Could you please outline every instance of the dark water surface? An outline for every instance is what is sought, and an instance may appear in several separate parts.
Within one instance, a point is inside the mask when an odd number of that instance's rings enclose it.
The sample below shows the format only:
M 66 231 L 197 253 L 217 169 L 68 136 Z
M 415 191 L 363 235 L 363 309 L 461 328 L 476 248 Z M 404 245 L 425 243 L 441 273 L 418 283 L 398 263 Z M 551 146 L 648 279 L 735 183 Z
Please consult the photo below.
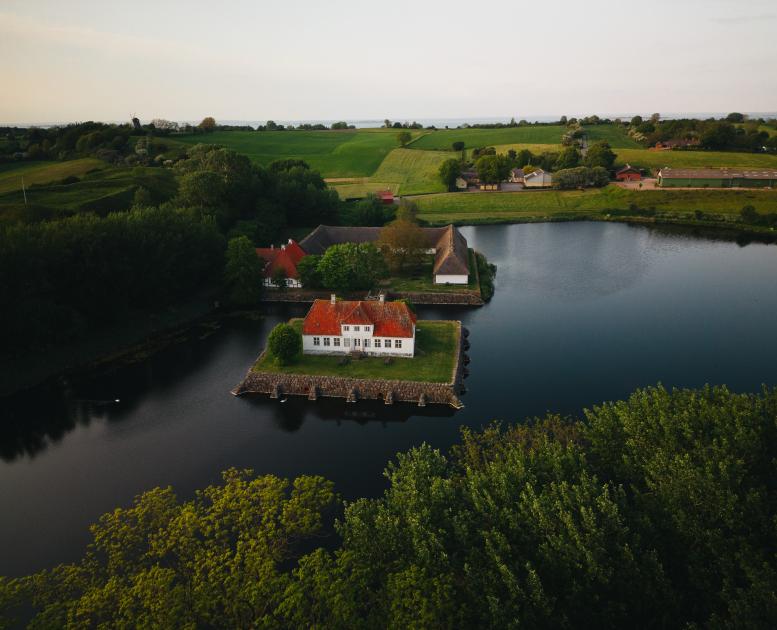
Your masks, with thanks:
M 480 309 L 421 308 L 421 318 L 460 318 L 471 331 L 471 362 L 464 410 L 328 401 L 236 399 L 229 394 L 260 350 L 272 325 L 306 308 L 278 308 L 261 321 L 229 320 L 216 334 L 169 347 L 145 361 L 54 390 L 35 392 L 0 408 L 4 421 L 0 426 L 0 574 L 19 575 L 78 558 L 89 539 L 87 525 L 111 508 L 129 503 L 136 494 L 158 485 L 173 485 L 182 497 L 218 479 L 221 470 L 233 466 L 286 476 L 312 472 L 331 478 L 344 496 L 377 495 L 385 486 L 381 472 L 393 454 L 425 441 L 444 449 L 457 439 L 460 425 L 478 427 L 492 419 L 518 420 L 550 411 L 575 414 L 600 401 L 621 398 L 637 387 L 662 382 L 668 386 L 699 386 L 706 382 L 727 384 L 735 390 L 754 391 L 763 383 L 777 385 L 777 246 L 711 240 L 618 224 L 568 223 L 464 228 L 471 245 L 483 251 L 499 267 L 497 294 L 490 304 Z

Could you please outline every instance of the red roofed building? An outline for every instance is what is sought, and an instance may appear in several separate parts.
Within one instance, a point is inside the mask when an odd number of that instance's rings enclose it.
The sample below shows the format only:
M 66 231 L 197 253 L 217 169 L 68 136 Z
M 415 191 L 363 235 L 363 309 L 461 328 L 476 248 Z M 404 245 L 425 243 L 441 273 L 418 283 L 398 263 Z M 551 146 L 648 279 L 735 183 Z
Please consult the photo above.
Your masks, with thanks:
M 387 205 L 390 205 L 394 203 L 394 193 L 390 190 L 384 190 L 376 193 L 379 198 L 381 202 Z
M 616 172 L 616 180 L 621 181 L 641 181 L 642 178 L 640 170 L 628 164 Z
M 266 262 L 263 269 L 264 285 L 268 287 L 274 287 L 273 279 L 278 270 L 282 270 L 286 278 L 286 285 L 289 287 L 298 288 L 302 287 L 296 265 L 306 256 L 305 252 L 295 240 L 289 239 L 288 243 L 277 248 L 273 246 L 269 248 L 256 248 L 256 254 Z
M 360 352 L 375 356 L 414 356 L 416 317 L 404 302 L 386 302 L 382 295 L 378 301 L 337 301 L 333 294 L 330 300 L 315 300 L 304 320 L 302 333 L 304 354 L 347 354 L 351 352 Z

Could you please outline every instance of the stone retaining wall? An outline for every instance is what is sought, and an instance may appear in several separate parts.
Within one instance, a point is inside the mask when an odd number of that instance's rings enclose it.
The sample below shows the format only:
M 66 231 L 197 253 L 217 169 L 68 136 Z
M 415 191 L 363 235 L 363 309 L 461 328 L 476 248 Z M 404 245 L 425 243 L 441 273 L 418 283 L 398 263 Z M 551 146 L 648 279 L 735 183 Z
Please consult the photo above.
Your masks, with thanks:
M 398 292 L 388 291 L 387 298 L 392 300 L 401 299 L 407 299 L 414 305 L 458 305 L 481 306 L 485 303 L 477 292 L 424 293 L 418 292 Z M 331 291 L 321 291 L 288 289 L 283 291 L 273 290 L 266 290 L 262 296 L 262 301 L 269 302 L 300 303 L 311 303 L 315 299 L 330 299 Z M 363 300 L 367 297 L 366 292 L 346 295 L 337 294 L 344 299 Z
M 277 398 L 287 395 L 307 396 L 310 400 L 315 400 L 319 397 L 343 398 L 350 402 L 355 402 L 361 399 L 382 400 L 387 404 L 398 402 L 411 402 L 423 406 L 427 404 L 446 404 L 456 408 L 464 407 L 457 396 L 463 388 L 461 384 L 464 360 L 463 349 L 467 343 L 465 330 L 458 321 L 458 342 L 450 383 L 434 383 L 414 381 L 379 379 L 366 379 L 332 376 L 303 375 L 249 371 L 244 379 L 231 393 L 236 396 L 247 394 L 269 394 L 271 398 Z

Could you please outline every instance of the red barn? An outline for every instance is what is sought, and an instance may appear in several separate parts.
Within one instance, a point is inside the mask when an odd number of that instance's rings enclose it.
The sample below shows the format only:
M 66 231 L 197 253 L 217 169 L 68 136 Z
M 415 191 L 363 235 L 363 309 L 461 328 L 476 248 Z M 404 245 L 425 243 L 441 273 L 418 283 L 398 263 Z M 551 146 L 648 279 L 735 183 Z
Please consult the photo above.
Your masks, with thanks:
M 627 165 L 617 171 L 615 176 L 617 181 L 642 181 L 642 176 L 640 170 L 627 164 Z
M 263 271 L 264 285 L 269 287 L 274 286 L 273 281 L 274 276 L 280 269 L 284 272 L 286 279 L 286 285 L 289 287 L 298 288 L 302 287 L 297 269 L 297 264 L 306 256 L 305 252 L 295 240 L 289 239 L 288 243 L 277 248 L 273 246 L 269 248 L 256 248 L 256 254 L 266 262 Z
M 394 203 L 394 193 L 390 190 L 379 191 L 377 194 L 381 202 L 387 205 L 390 205 Z

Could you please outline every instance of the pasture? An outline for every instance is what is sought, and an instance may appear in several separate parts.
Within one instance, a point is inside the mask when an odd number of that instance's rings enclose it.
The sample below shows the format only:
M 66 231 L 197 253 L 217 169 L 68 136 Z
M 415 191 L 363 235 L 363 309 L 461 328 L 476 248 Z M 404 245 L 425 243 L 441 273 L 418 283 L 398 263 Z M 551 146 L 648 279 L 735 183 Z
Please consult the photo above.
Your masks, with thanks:
M 622 165 L 628 163 L 634 166 L 656 170 L 666 166 L 677 168 L 690 167 L 725 167 L 748 168 L 777 168 L 777 155 L 773 154 L 708 151 L 698 151 L 666 150 L 660 151 L 644 149 L 614 149 L 617 156 L 615 165 Z
M 247 155 L 252 161 L 264 165 L 278 159 L 302 159 L 325 177 L 331 178 L 354 177 L 367 177 L 372 175 L 389 152 L 398 146 L 397 135 L 400 130 L 367 129 L 363 130 L 253 132 L 245 131 L 218 131 L 210 134 L 178 137 L 177 141 L 192 144 L 204 143 L 221 145 Z
M 421 218 L 427 221 L 439 224 L 452 222 L 471 223 L 494 221 L 534 221 L 557 218 L 581 218 L 613 210 L 628 210 L 632 202 L 643 208 L 654 208 L 658 211 L 682 213 L 692 213 L 698 210 L 709 213 L 724 215 L 738 215 L 743 205 L 754 205 L 759 212 L 768 213 L 777 212 L 777 191 L 714 190 L 681 190 L 673 191 L 656 189 L 626 190 L 613 185 L 600 189 L 561 191 L 554 190 L 508 193 L 449 193 L 420 196 L 412 199 L 418 204 Z
M 0 195 L 14 191 L 22 191 L 22 176 L 24 180 L 24 185 L 28 188 L 33 185 L 47 184 L 61 180 L 66 177 L 72 176 L 83 177 L 87 172 L 97 169 L 106 168 L 106 163 L 101 160 L 93 158 L 85 158 L 61 162 L 19 162 L 0 165 Z
M 643 147 L 627 134 L 626 128 L 622 125 L 618 124 L 604 124 L 598 125 L 583 126 L 588 140 L 589 145 L 599 141 L 607 141 L 613 149 L 625 148 L 630 149 L 639 149 Z
M 429 131 L 424 131 L 422 135 L 407 146 L 413 149 L 436 150 L 448 151 L 452 149 L 452 142 L 463 141 L 466 148 L 500 145 L 529 144 L 558 144 L 567 128 L 561 125 L 542 125 L 493 129 L 476 129 L 472 128 Z

